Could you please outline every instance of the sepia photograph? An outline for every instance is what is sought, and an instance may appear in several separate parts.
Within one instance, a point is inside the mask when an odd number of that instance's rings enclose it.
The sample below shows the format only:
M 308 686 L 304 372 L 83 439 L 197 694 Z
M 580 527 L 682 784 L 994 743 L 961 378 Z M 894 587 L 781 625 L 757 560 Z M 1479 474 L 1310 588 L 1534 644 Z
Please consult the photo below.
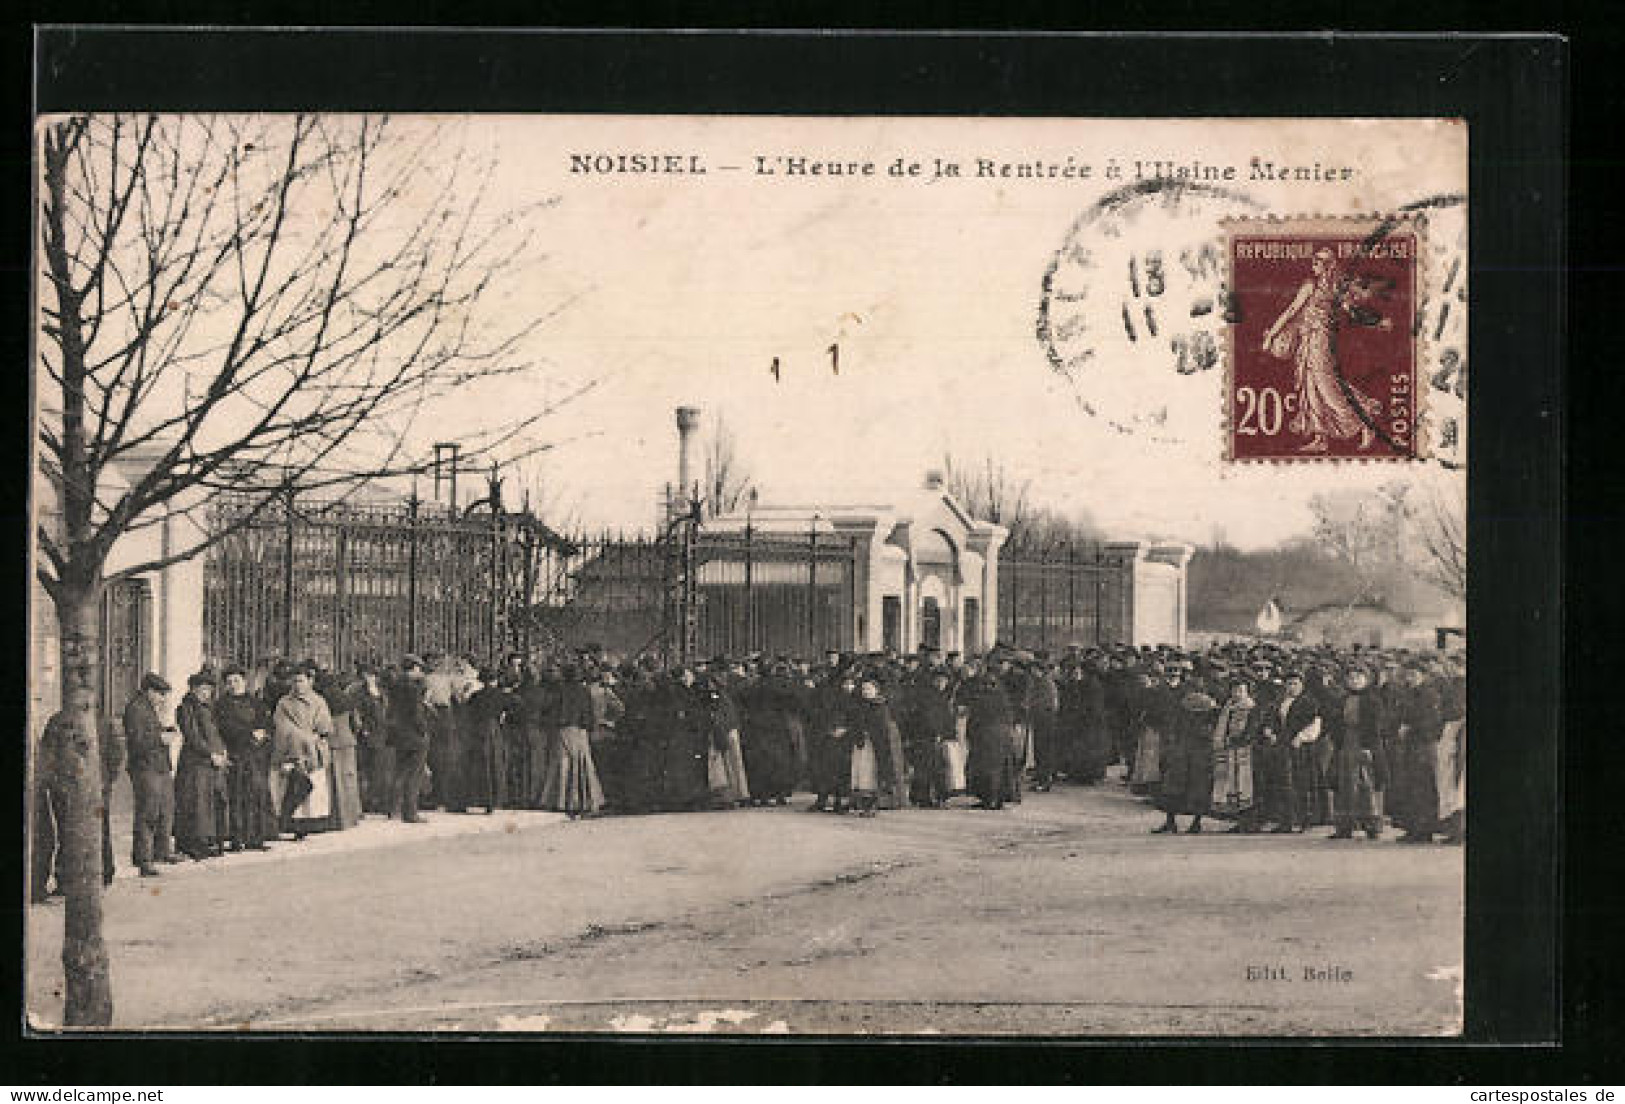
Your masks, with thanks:
M 42 115 L 36 122 L 24 1004 L 29 1032 L 588 1033 L 615 1036 L 1461 1037 L 1465 1023 L 1469 126 L 1460 118 L 1134 118 L 560 114 L 90 113 Z

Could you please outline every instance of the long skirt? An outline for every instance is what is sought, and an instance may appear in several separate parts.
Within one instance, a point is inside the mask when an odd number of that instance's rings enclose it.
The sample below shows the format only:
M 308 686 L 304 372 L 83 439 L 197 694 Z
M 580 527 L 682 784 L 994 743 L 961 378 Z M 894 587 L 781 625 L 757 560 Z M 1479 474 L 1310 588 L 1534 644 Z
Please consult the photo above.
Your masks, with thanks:
M 1251 747 L 1221 748 L 1214 753 L 1210 799 L 1211 811 L 1219 816 L 1232 817 L 1240 816 L 1254 806 L 1254 775 Z
M 1129 778 L 1131 788 L 1140 793 L 1150 792 L 1162 782 L 1160 759 L 1161 736 L 1155 728 L 1148 725 L 1141 727 L 1137 735 Z
M 235 761 L 229 766 L 227 775 L 230 834 L 232 841 L 239 846 L 258 846 L 277 834 L 276 807 L 272 800 L 269 766 L 266 755 L 250 753 L 240 761 Z
M 793 735 L 787 723 L 781 723 L 749 728 L 743 744 L 744 766 L 757 798 L 766 799 L 790 796 L 794 791 L 798 772 L 796 762 Z
M 525 808 L 538 809 L 547 808 L 546 795 L 554 746 L 553 734 L 546 728 L 538 725 L 526 727 L 523 775 L 523 787 L 519 792 L 522 804 Z
M 542 803 L 544 808 L 574 815 L 597 812 L 604 805 L 604 796 L 594 763 L 587 730 L 576 726 L 567 726 L 558 730 L 553 743 L 553 750 L 543 788 Z
M 175 808 L 173 829 L 176 842 L 182 851 L 192 852 L 210 848 L 218 844 L 226 834 L 228 826 L 227 795 L 224 771 L 206 763 L 201 764 L 188 760 L 181 764 L 175 778 Z
M 907 784 L 908 768 L 900 728 L 894 721 L 887 724 L 883 739 L 887 741 L 881 783 L 882 792 L 879 804 L 881 808 L 900 809 L 907 806 L 908 792 Z M 877 748 L 877 766 L 879 766 L 881 757 Z
M 1438 757 L 1436 771 L 1439 819 L 1443 821 L 1464 810 L 1466 803 L 1465 749 L 1466 728 L 1464 719 L 1446 723 L 1437 746 Z
M 709 753 L 708 765 L 712 793 L 717 799 L 730 802 L 748 801 L 751 795 L 738 730 L 730 729 L 721 748 L 713 745 Z
M 1162 782 L 1157 804 L 1167 813 L 1201 815 L 1209 812 L 1213 786 L 1214 757 L 1210 740 L 1176 736 L 1162 740 L 1160 759 Z
M 393 803 L 393 779 L 395 763 L 395 750 L 379 742 L 362 745 L 357 747 L 358 775 L 362 806 L 364 813 L 389 814 Z
M 1384 813 L 1384 793 L 1379 775 L 1380 765 L 1373 750 L 1346 746 L 1336 752 L 1333 767 L 1336 784 L 1334 804 L 1334 820 L 1370 822 L 1380 820 Z
M 1000 805 L 1009 798 L 1016 782 L 1018 761 L 1016 757 L 1013 726 L 1000 725 L 971 733 L 967 763 L 968 782 L 970 791 L 985 804 Z
M 1260 744 L 1253 751 L 1253 768 L 1256 800 L 1254 811 L 1258 822 L 1271 822 L 1284 827 L 1294 827 L 1298 822 L 1298 810 L 1294 799 L 1293 772 L 1293 758 L 1289 747 L 1279 744 Z
M 332 790 L 328 768 L 320 767 L 308 772 L 311 791 L 292 813 L 293 829 L 302 832 L 322 832 L 328 830 L 331 824 L 331 794 Z M 278 770 L 270 772 L 269 781 L 275 808 L 280 809 L 288 777 Z
M 944 796 L 964 793 L 968 791 L 966 771 L 967 748 L 963 739 L 942 740 L 939 746 L 943 761 L 944 783 Z
M 352 827 L 359 822 L 363 812 L 357 765 L 357 750 L 353 747 L 331 749 L 332 811 L 332 826 L 336 831 Z
M 826 732 L 811 737 L 809 743 L 809 770 L 812 787 L 817 794 L 830 795 L 846 791 L 849 785 L 849 762 L 845 741 L 832 739 Z
M 872 742 L 866 740 L 853 746 L 850 758 L 850 773 L 849 784 L 853 794 L 875 794 L 879 786 L 879 772 L 876 753 Z

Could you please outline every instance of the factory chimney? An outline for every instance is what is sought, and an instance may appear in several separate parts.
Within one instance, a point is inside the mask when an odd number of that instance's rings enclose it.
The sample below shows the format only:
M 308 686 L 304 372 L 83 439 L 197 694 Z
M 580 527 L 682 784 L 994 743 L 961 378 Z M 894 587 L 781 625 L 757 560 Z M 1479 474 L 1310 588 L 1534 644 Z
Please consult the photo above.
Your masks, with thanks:
M 694 488 L 693 478 L 692 455 L 695 433 L 700 423 L 701 411 L 698 407 L 683 406 L 676 409 L 676 421 L 679 437 L 678 474 L 676 500 L 678 504 L 686 503 Z

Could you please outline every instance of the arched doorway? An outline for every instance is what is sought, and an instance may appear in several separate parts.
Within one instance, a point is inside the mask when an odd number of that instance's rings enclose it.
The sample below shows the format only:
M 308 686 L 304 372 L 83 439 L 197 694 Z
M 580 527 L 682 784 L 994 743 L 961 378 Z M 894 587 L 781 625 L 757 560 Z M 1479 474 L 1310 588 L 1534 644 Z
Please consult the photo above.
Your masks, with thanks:
M 942 648 L 942 613 L 940 604 L 935 597 L 925 597 L 922 601 L 920 613 L 920 643 L 922 647 L 937 649 Z

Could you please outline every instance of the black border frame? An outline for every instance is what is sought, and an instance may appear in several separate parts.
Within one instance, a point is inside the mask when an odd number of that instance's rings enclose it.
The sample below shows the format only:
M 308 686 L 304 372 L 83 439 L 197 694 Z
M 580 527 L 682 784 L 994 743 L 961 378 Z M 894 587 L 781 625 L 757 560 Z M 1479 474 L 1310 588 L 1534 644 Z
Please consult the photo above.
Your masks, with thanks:
M 1564 281 L 1568 125 L 1567 43 L 1552 37 L 1118 35 L 852 32 L 396 31 L 359 29 L 300 31 L 37 28 L 35 110 L 327 109 L 817 114 L 1463 116 L 1470 126 L 1473 450 L 1470 465 L 1474 842 L 1468 849 L 1468 1041 L 1522 1044 L 1549 1042 L 1558 1036 L 1561 759 Z M 246 1053 L 269 1081 L 590 1080 L 777 1080 L 1112 1080 L 1149 1068 L 1158 1080 L 1258 1080 L 1248 1057 L 1268 1052 L 1271 1080 L 1430 1080 L 1428 1066 L 1501 1058 L 1502 1079 L 1526 1080 L 1535 1052 L 1482 1050 L 1456 1043 L 1116 1040 L 1100 1043 L 875 1044 L 505 1039 L 489 1047 L 400 1045 L 407 1037 L 314 1040 L 165 1038 L 161 1041 L 21 1040 L 29 1080 L 79 1084 L 111 1077 L 175 1083 L 240 1080 Z M 9 285 L 27 274 L 27 229 Z

